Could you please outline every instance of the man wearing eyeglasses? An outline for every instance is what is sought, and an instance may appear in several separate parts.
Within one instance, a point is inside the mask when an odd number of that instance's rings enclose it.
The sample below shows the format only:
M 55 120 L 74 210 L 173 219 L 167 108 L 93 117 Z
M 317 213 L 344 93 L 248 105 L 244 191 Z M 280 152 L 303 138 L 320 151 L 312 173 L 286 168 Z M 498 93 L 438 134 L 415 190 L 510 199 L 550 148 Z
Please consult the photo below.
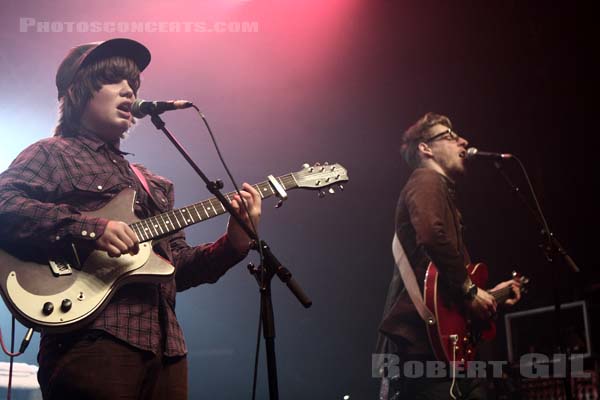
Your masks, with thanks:
M 465 267 L 471 261 L 463 239 L 463 226 L 461 214 L 455 203 L 455 181 L 465 173 L 465 158 L 468 141 L 454 132 L 449 117 L 428 112 L 409 128 L 402 137 L 401 153 L 412 172 L 400 195 L 396 211 L 396 233 L 416 278 L 421 294 L 428 264 L 432 262 L 438 267 L 440 287 L 452 301 L 464 303 L 476 317 L 483 319 L 490 318 L 496 311 L 496 302 L 489 293 L 472 284 Z M 400 358 L 400 367 L 407 361 L 417 360 L 425 362 L 436 359 L 430 346 L 425 324 L 407 292 L 399 272 L 395 267 L 389 289 L 380 330 L 377 353 L 397 354 Z M 388 399 L 408 398 L 415 399 L 449 399 L 451 381 L 448 377 L 431 379 L 426 376 L 419 379 L 390 379 Z M 480 380 L 462 379 L 453 390 L 454 398 L 469 399 L 486 399 L 486 389 Z M 514 281 L 507 281 L 498 285 L 494 290 L 507 286 Z M 516 297 L 506 303 L 513 304 L 520 298 L 517 292 Z

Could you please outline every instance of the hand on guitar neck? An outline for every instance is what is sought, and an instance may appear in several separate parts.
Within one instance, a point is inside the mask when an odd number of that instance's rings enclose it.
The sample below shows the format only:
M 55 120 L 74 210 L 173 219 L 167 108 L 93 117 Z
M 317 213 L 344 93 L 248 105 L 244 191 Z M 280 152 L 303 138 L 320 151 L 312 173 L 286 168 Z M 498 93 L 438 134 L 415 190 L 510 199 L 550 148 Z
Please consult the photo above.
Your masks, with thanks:
M 242 199 L 236 193 L 230 203 L 246 224 L 252 229 L 252 227 L 258 228 L 261 212 L 261 196 L 257 190 L 248 183 L 243 183 L 240 193 L 242 197 L 250 216 L 245 212 L 241 205 Z M 226 233 L 229 240 L 233 247 L 240 253 L 247 251 L 250 246 L 250 238 L 237 222 L 234 218 L 230 218 L 227 227 Z M 249 222 L 251 217 L 252 223 Z
M 510 280 L 502 282 L 497 285 L 492 289 L 489 292 L 493 294 L 500 304 L 504 304 L 512 306 L 516 304 L 521 298 L 521 286 L 523 281 L 521 277 L 516 277 Z
M 521 284 L 520 279 L 516 278 L 514 279 L 502 282 L 497 285 L 492 289 L 488 291 L 478 288 L 475 298 L 467 303 L 467 305 L 471 312 L 478 318 L 482 320 L 486 320 L 492 318 L 496 313 L 498 304 L 514 305 L 521 299 Z

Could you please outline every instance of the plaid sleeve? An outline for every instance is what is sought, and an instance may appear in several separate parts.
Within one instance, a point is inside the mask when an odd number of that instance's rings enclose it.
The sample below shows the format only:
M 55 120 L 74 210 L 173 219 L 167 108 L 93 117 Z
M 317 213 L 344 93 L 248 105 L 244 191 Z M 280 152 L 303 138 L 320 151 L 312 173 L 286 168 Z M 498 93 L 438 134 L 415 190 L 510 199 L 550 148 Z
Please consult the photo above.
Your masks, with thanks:
M 176 268 L 176 278 L 177 291 L 182 291 L 204 283 L 214 283 L 231 268 L 245 258 L 248 252 L 240 253 L 235 250 L 228 240 L 225 234 L 215 242 L 192 247 L 186 243 L 183 231 L 180 231 L 171 238 L 170 243 L 173 254 L 174 263 Z
M 0 240 L 7 242 L 20 242 L 26 240 L 34 240 L 37 246 L 46 248 L 52 246 L 56 242 L 66 237 L 74 237 L 84 239 L 94 239 L 102 235 L 108 221 L 106 219 L 84 216 L 71 206 L 53 203 L 61 181 L 67 179 L 68 173 L 52 154 L 42 141 L 30 146 L 21 153 L 13 162 L 6 171 L 0 174 Z

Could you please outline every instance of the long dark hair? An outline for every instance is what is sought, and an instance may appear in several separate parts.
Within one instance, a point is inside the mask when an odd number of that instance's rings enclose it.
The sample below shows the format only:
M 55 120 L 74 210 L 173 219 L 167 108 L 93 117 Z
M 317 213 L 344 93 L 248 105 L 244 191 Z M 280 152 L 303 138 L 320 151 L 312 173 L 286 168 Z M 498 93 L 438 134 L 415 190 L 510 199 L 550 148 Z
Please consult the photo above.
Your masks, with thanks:
M 92 64 L 82 67 L 77 73 L 72 83 L 67 90 L 64 96 L 59 99 L 59 108 L 58 123 L 55 129 L 54 136 L 61 136 L 65 137 L 77 135 L 80 129 L 81 118 L 88 102 L 93 97 L 94 93 L 98 91 L 106 84 L 117 83 L 126 79 L 136 95 L 140 85 L 140 72 L 134 61 L 128 58 L 119 56 L 116 56 L 100 60 Z

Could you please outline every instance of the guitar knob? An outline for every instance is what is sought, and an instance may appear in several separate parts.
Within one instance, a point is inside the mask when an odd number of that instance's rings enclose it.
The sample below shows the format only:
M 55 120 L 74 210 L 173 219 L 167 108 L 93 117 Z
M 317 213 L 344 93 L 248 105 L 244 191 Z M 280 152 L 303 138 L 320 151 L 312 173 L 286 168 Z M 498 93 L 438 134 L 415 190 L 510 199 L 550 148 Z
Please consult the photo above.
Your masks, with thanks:
M 45 303 L 44 303 L 42 311 L 44 315 L 48 316 L 48 315 L 52 314 L 53 310 L 54 310 L 54 306 L 52 302 L 47 302 Z
M 328 191 L 330 194 L 334 194 L 335 192 L 336 191 L 332 188 L 329 188 Z
M 303 163 L 305 164 L 302 164 L 302 168 L 307 169 L 311 166 L 307 163 Z
M 318 193 L 319 198 L 324 198 L 325 196 L 325 192 L 321 190 L 319 190 Z
M 72 301 L 69 299 L 63 299 L 62 303 L 61 304 L 61 311 L 66 312 L 67 312 L 71 309 L 72 305 Z
M 344 190 L 344 186 L 340 184 L 341 185 L 338 185 L 339 188 L 342 192 Z

